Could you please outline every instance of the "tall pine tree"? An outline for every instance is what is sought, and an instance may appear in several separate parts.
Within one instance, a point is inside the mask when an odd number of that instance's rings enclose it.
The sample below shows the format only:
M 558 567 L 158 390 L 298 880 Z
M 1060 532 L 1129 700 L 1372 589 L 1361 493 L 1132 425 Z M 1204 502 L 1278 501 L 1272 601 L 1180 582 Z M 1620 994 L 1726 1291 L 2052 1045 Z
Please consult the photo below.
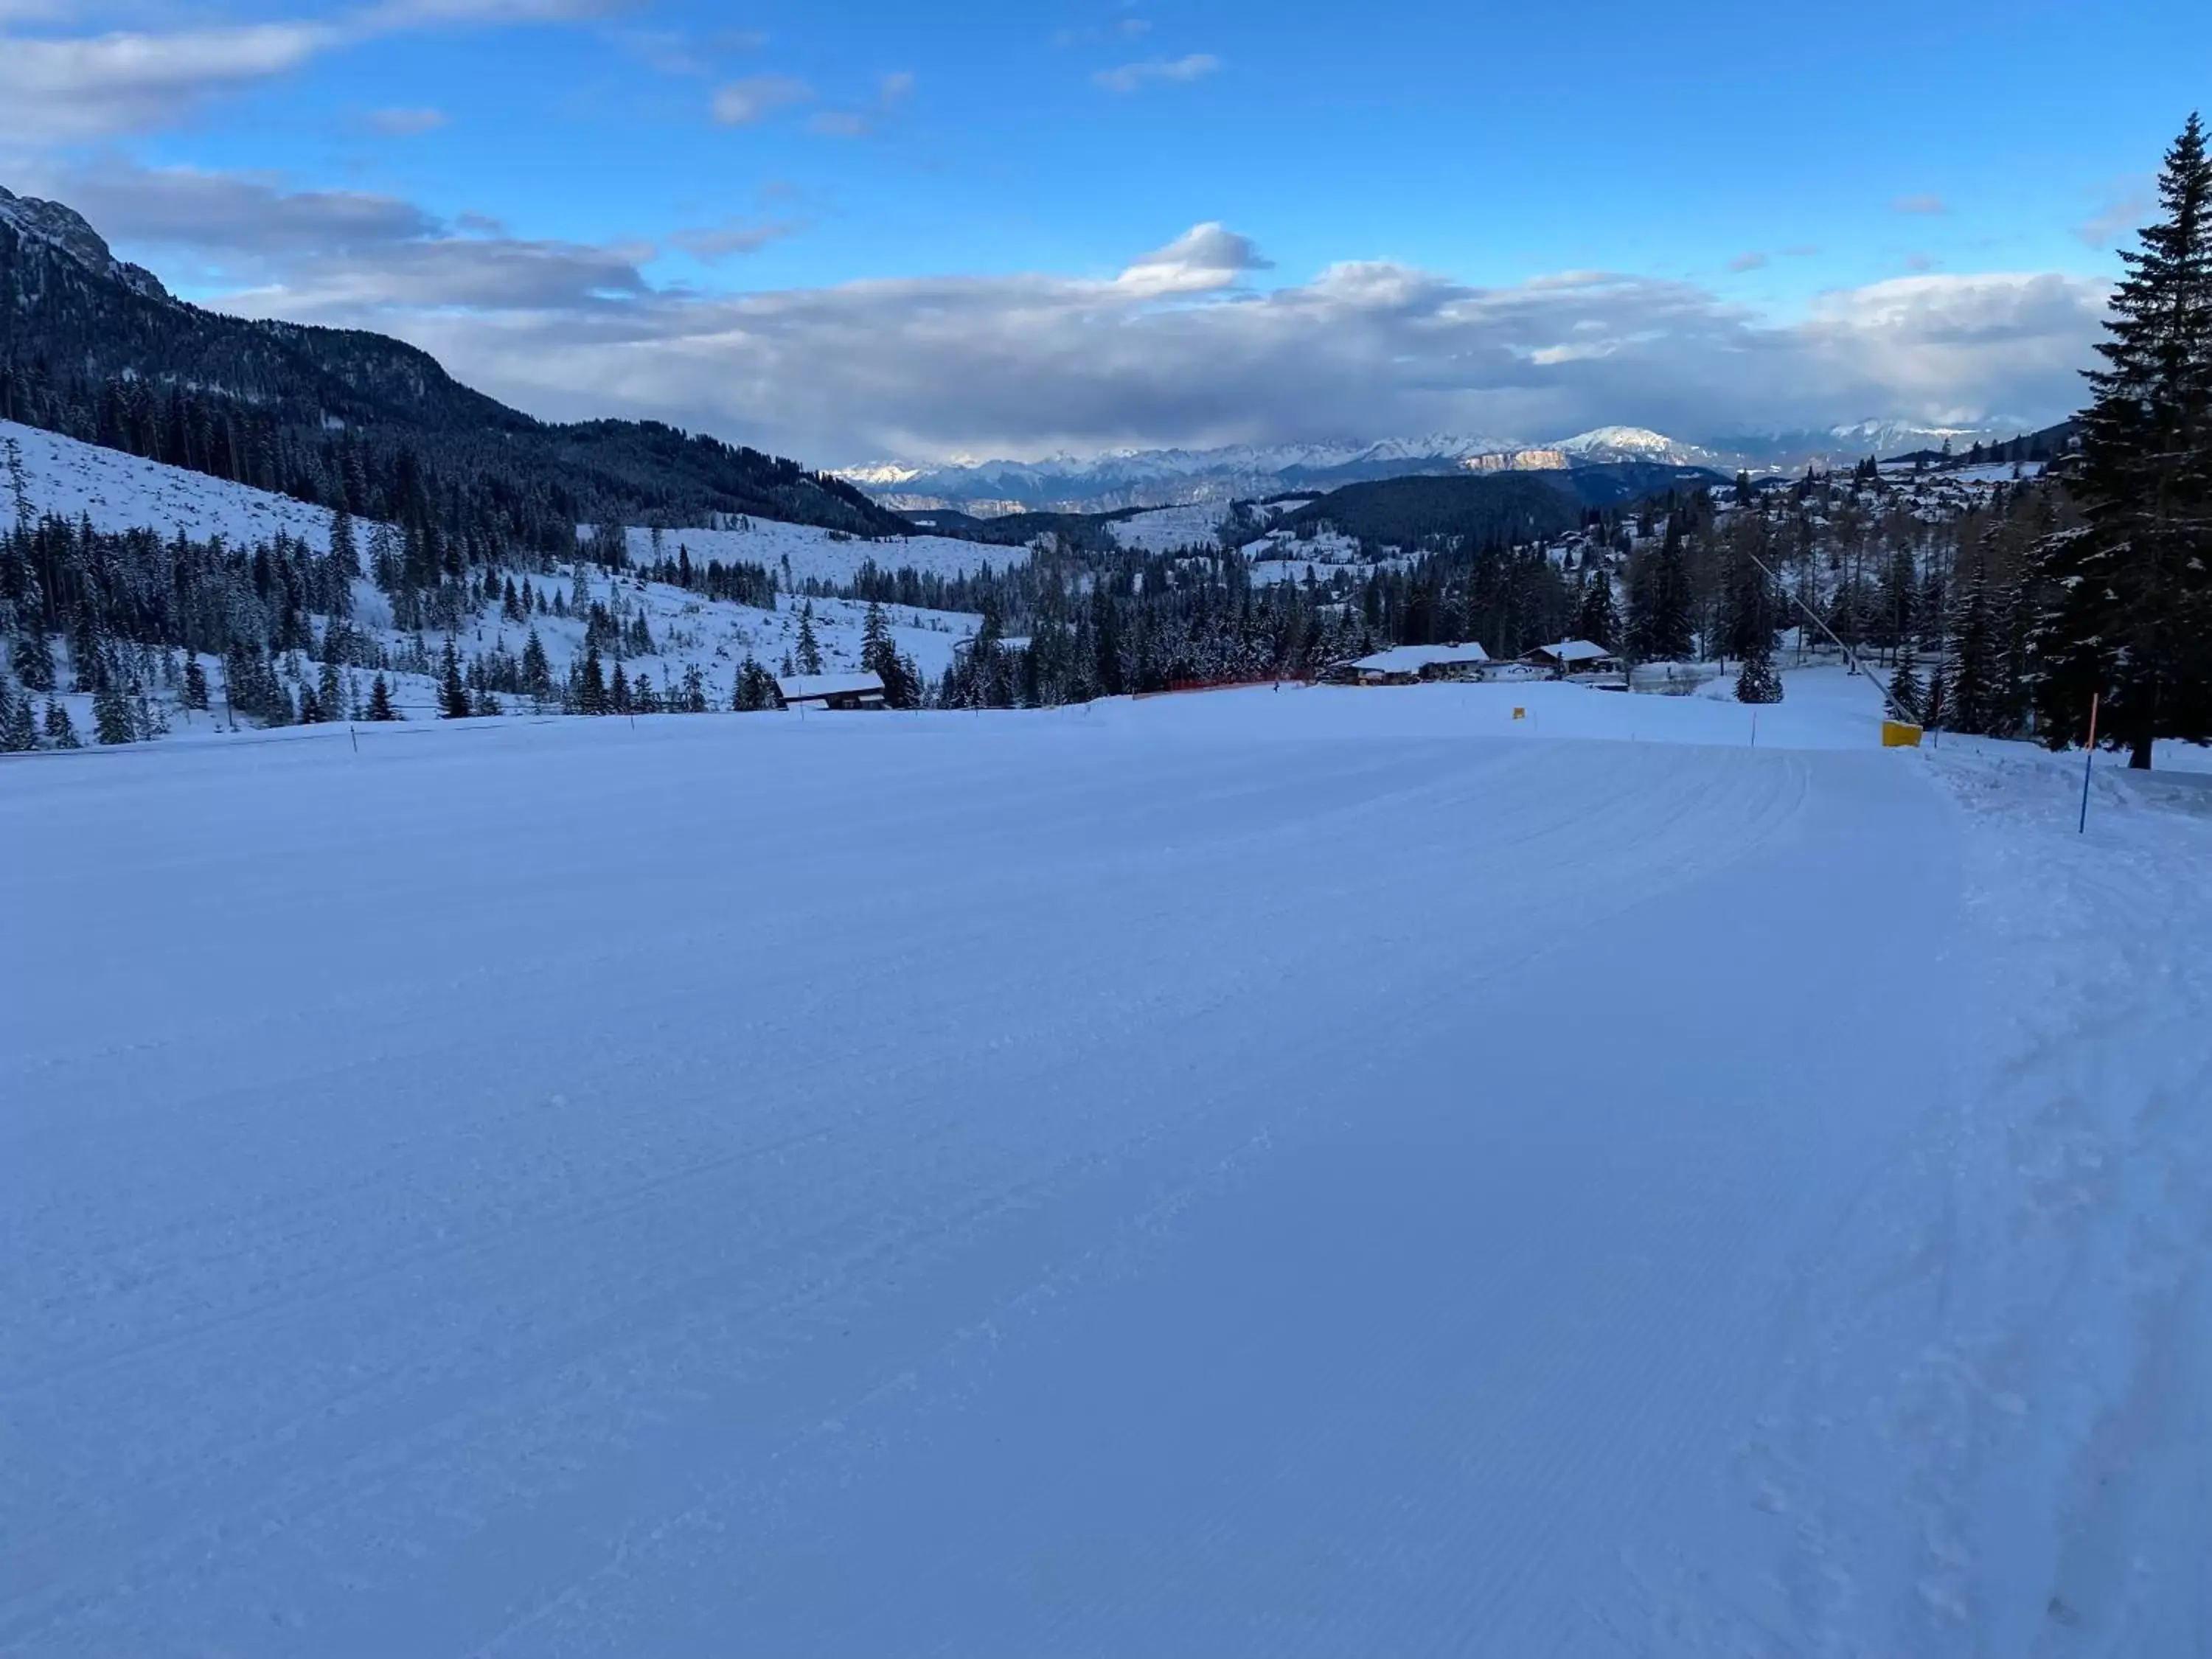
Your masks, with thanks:
M 1695 649 L 1692 621 L 1692 586 L 1681 528 L 1682 512 L 1670 508 L 1662 549 L 1643 557 L 1631 582 L 1631 616 L 1628 634 L 1629 653 L 1638 661 L 1675 661 L 1690 659 Z
M 121 744 L 133 742 L 137 736 L 130 707 L 121 687 L 111 676 L 94 696 L 94 714 L 95 737 L 100 744 Z
M 872 601 L 866 616 L 860 658 L 862 669 L 876 673 L 884 687 L 884 705 L 896 710 L 915 707 L 920 689 L 909 672 L 907 661 L 896 649 L 879 604 Z
M 576 699 L 578 712 L 591 715 L 601 715 L 608 713 L 608 695 L 598 646 L 587 638 L 584 659 L 577 672 Z
M 2041 730 L 2055 746 L 2084 738 L 2092 692 L 2104 696 L 2103 731 L 2129 752 L 2130 768 L 2148 769 L 2157 738 L 2212 738 L 2212 167 L 2201 121 L 2194 113 L 2166 155 L 2157 187 L 2162 216 L 2141 233 L 2142 247 L 2121 253 L 2128 272 L 2112 296 L 2102 368 L 2089 372 L 2094 400 L 2081 417 L 2081 459 L 2071 487 L 2086 515 L 2084 528 L 2049 537 L 2039 548 L 2038 569 L 2045 598 L 2029 641 Z
M 1619 644 L 1619 626 L 1614 609 L 1611 576 L 1601 565 L 1594 565 L 1589 574 L 1577 617 L 1576 636 L 1613 651 Z
M 1744 658 L 1736 684 L 1736 695 L 1740 702 L 1768 705 L 1784 701 L 1783 682 L 1773 663 L 1771 638 L 1754 638 L 1750 651 Z
M 27 695 L 13 702 L 0 728 L 0 750 L 14 752 L 34 750 L 39 745 L 37 724 L 31 698 Z
M 1918 722 L 1924 719 L 1927 705 L 1927 694 L 1917 672 L 1917 659 L 1911 635 L 1905 635 L 1899 647 L 1897 663 L 1888 685 L 1890 705 L 1900 720 Z
M 469 694 L 461 675 L 453 643 L 449 640 L 444 647 L 441 680 L 440 714 L 443 719 L 466 719 L 471 712 Z
M 2015 726 L 1999 601 L 1990 574 L 1986 537 L 1969 551 L 1954 582 L 1952 629 L 1949 726 L 1961 732 L 2001 737 L 2012 735 Z
M 796 665 L 799 674 L 811 676 L 820 675 L 823 671 L 823 660 L 813 623 L 811 599 L 802 606 L 797 638 Z
M 44 731 L 47 744 L 53 748 L 73 750 L 82 745 L 66 707 L 52 697 L 48 698 L 44 714 Z

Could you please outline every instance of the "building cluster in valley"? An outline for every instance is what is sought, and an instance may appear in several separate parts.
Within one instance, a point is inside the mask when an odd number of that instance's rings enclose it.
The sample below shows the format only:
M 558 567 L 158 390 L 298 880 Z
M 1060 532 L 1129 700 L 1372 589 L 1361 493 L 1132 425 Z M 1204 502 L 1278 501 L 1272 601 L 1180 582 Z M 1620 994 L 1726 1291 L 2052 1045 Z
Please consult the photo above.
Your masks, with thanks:
M 1571 639 L 1540 646 L 1513 659 L 1492 659 L 1479 643 L 1400 645 L 1337 665 L 1323 677 L 1333 681 L 1364 685 L 1404 685 L 1431 682 L 1531 679 L 1565 679 L 1609 689 L 1624 689 L 1626 684 L 1621 658 L 1602 646 L 1586 640 Z

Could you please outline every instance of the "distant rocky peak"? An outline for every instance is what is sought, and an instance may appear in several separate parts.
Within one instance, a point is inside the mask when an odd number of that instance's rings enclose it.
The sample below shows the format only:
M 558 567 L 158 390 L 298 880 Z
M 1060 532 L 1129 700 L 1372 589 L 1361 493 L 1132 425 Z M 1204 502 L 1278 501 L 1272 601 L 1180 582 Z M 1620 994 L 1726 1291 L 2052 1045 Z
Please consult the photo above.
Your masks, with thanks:
M 117 259 L 103 239 L 81 215 L 64 204 L 35 198 L 19 196 L 0 186 L 0 222 L 12 225 L 18 232 L 54 246 L 95 273 L 112 277 L 146 297 L 166 300 L 171 297 L 158 278 L 142 266 Z

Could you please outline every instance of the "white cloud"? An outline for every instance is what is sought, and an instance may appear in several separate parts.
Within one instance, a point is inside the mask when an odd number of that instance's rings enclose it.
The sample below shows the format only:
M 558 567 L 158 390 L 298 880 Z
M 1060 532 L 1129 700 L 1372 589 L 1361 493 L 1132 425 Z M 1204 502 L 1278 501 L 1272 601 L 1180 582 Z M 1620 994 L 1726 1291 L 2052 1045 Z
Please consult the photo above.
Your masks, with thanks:
M 322 53 L 385 35 L 423 28 L 570 22 L 604 15 L 623 0 L 382 0 L 330 21 L 279 21 L 232 26 L 208 25 L 161 32 L 124 31 L 61 37 L 0 33 L 0 137 L 44 147 L 164 127 L 191 117 L 205 101 L 293 73 Z M 0 30 L 15 22 L 69 21 L 73 8 L 44 0 L 0 0 Z
M 701 34 L 681 29 L 635 27 L 617 31 L 611 37 L 620 47 L 657 72 L 676 77 L 713 76 L 723 58 L 757 52 L 765 46 L 769 37 L 763 32 L 746 30 L 719 30 Z
M 1747 252 L 1730 259 L 1727 264 L 1727 270 L 1732 274 L 1744 274 L 1766 267 L 1771 262 L 1768 255 L 1761 252 Z
M 608 247 L 550 240 L 437 235 L 349 252 L 319 254 L 285 264 L 281 279 L 237 292 L 228 303 L 232 309 L 266 316 L 349 317 L 365 325 L 404 334 L 405 327 L 393 325 L 411 313 L 426 317 L 454 313 L 573 311 L 649 294 L 637 266 L 654 251 L 648 246 Z
M 913 95 L 917 79 L 911 72 L 897 71 L 882 76 L 873 106 L 865 108 L 844 107 L 823 110 L 809 118 L 807 129 L 817 135 L 846 138 L 860 138 L 872 135 Z
M 450 24 L 501 26 L 583 21 L 609 15 L 623 8 L 626 0 L 381 0 L 355 16 L 354 27 L 362 33 L 377 33 Z
M 799 221 L 757 221 L 729 220 L 716 225 L 679 230 L 667 239 L 671 244 L 706 262 L 715 263 L 732 255 L 755 252 L 774 242 L 798 233 L 805 227 Z
M 1133 94 L 1152 85 L 1194 82 L 1216 72 L 1221 66 L 1220 59 L 1210 53 L 1194 53 L 1174 59 L 1132 63 L 1096 72 L 1091 77 L 1096 84 L 1115 94 Z
M 1954 424 L 2004 416 L 2053 420 L 2078 407 L 2082 397 L 2079 371 L 2091 364 L 2106 291 L 2100 285 L 2048 272 L 1911 275 L 1823 296 L 1805 322 L 1788 335 L 1819 377 L 1881 389 L 1886 410 Z
M 1109 276 L 1029 273 L 863 281 L 823 288 L 722 295 L 655 285 L 645 275 L 653 247 L 525 239 L 488 220 L 446 222 L 404 200 L 362 191 L 289 191 L 269 178 L 111 164 L 33 173 L 24 187 L 80 205 L 100 230 L 173 280 L 184 260 L 237 312 L 388 331 L 433 351 L 465 381 L 550 418 L 621 414 L 659 418 L 827 463 L 890 453 L 915 458 L 1481 430 L 1534 440 L 1613 422 L 1651 426 L 1692 440 L 1876 416 L 1961 423 L 2043 423 L 2075 408 L 2106 303 L 2101 285 L 2050 273 L 1919 274 L 1823 295 L 1802 319 L 1773 319 L 1688 281 L 1577 270 L 1483 288 L 1388 260 L 1340 260 L 1310 278 L 1255 291 L 1243 279 L 1267 264 L 1249 239 L 1219 222 L 1197 225 Z M 705 260 L 742 255 L 800 225 L 766 215 L 684 230 L 665 240 Z
M 2155 204 L 2154 180 L 2145 176 L 2119 181 L 2109 187 L 2099 208 L 2087 221 L 2074 228 L 2076 237 L 2092 247 L 2105 248 L 2136 231 L 2150 217 Z
M 816 95 L 812 88 L 803 81 L 782 75 L 758 75 L 727 82 L 717 90 L 710 105 L 714 120 L 725 125 L 752 125 L 784 108 L 811 100 Z
M 295 70 L 337 39 L 329 26 L 305 23 L 270 23 L 155 34 L 125 33 L 64 39 L 0 37 L 0 137 L 39 143 L 64 142 L 155 127 L 179 119 L 207 98 Z
M 388 107 L 371 111 L 365 118 L 368 125 L 379 133 L 396 137 L 422 135 L 448 125 L 450 118 L 441 110 L 428 107 Z
M 615 251 L 500 242 L 495 255 L 416 246 L 294 263 L 236 305 L 261 313 L 387 328 L 434 351 L 466 380 L 547 416 L 652 416 L 830 463 L 872 454 L 1028 453 L 1132 445 L 1275 441 L 1456 428 L 1539 438 L 1620 421 L 1698 438 L 1871 416 L 2043 422 L 2071 409 L 2103 309 L 2100 288 L 2056 275 L 1917 276 L 1828 295 L 1802 320 L 1771 321 L 1689 282 L 1579 270 L 1484 289 L 1387 261 L 1341 261 L 1309 281 L 1252 293 L 1237 278 L 1263 264 L 1246 238 L 1206 224 L 1103 279 L 1038 274 L 866 281 L 826 288 L 716 296 L 649 288 Z
M 1064 27 L 1055 32 L 1052 39 L 1055 47 L 1065 48 L 1107 41 L 1134 41 L 1147 34 L 1152 27 L 1151 21 L 1140 16 L 1127 15 L 1106 23 L 1079 27 Z
M 1900 214 L 1910 216 L 1936 216 L 1947 215 L 1950 210 L 1942 198 L 1931 194 L 1914 194 L 1898 198 L 1892 204 L 1893 210 Z
M 1214 292 L 1231 286 L 1244 273 L 1270 267 L 1270 262 L 1260 257 L 1250 240 L 1213 221 L 1195 227 L 1162 248 L 1138 258 L 1116 277 L 1116 286 L 1127 293 L 1147 296 Z
M 413 308 L 550 308 L 590 307 L 612 295 L 642 296 L 649 290 L 638 268 L 653 252 L 650 247 L 610 247 L 510 237 L 495 221 L 465 214 L 451 227 L 413 204 L 389 196 L 350 191 L 288 191 L 272 176 L 140 166 L 110 161 L 88 168 L 30 167 L 22 181 L 27 191 L 69 203 L 113 243 L 142 253 L 172 277 L 234 291 L 243 309 L 260 308 L 253 296 L 313 294 L 319 307 L 354 315 L 371 326 L 378 312 Z
M 112 160 L 87 167 L 30 169 L 23 182 L 27 190 L 67 202 L 110 240 L 152 248 L 212 251 L 256 257 L 302 257 L 419 238 L 436 233 L 437 222 L 420 208 L 395 198 L 348 191 L 287 191 L 270 175 L 215 172 L 184 167 L 152 167 Z

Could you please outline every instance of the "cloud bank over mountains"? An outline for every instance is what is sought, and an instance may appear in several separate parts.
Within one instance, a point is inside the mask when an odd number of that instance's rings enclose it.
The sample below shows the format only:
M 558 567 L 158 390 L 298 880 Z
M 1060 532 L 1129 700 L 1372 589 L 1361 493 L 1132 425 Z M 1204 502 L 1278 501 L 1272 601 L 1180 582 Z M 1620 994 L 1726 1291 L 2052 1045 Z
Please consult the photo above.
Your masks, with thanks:
M 837 465 L 876 459 L 1364 440 L 1418 432 L 1486 432 L 1523 439 L 1619 422 L 1698 441 L 1875 417 L 1954 427 L 2032 427 L 2070 412 L 2104 313 L 2103 287 L 2050 273 L 1919 274 L 1826 293 L 1800 316 L 1778 321 L 1694 282 L 1617 271 L 1566 271 L 1486 288 L 1389 260 L 1346 258 L 1306 277 L 1285 276 L 1249 238 L 1219 222 L 1200 223 L 1112 271 L 887 277 L 811 288 L 744 291 L 744 257 L 805 227 L 796 218 L 728 219 L 619 245 L 524 238 L 478 215 L 445 219 L 398 197 L 357 190 L 290 190 L 275 177 L 106 161 L 21 162 L 15 187 L 70 203 L 120 248 L 218 309 L 391 332 L 431 350 L 466 381 L 547 417 L 648 416 Z M 674 251 L 711 268 L 712 289 L 654 276 L 656 260 Z
M 1692 282 L 1613 271 L 1569 271 L 1486 288 L 1387 260 L 1345 259 L 1305 278 L 1281 278 L 1250 240 L 1218 223 L 1200 224 L 1111 272 L 888 277 L 810 289 L 711 292 L 650 279 L 653 246 L 599 246 L 465 233 L 394 202 L 197 175 L 175 181 L 198 201 L 189 220 L 127 178 L 81 193 L 88 212 L 126 246 L 198 239 L 198 256 L 250 276 L 215 301 L 237 312 L 387 330 L 431 349 L 465 379 L 546 416 L 647 415 L 833 461 L 1143 447 L 1312 441 L 1440 430 L 1535 435 L 1624 422 L 1694 438 L 1880 416 L 1950 426 L 2036 425 L 2071 411 L 2105 307 L 2100 284 L 2047 273 L 1923 274 L 1827 294 L 1800 317 L 1774 321 Z M 673 235 L 675 246 L 742 251 L 752 238 L 707 228 Z

